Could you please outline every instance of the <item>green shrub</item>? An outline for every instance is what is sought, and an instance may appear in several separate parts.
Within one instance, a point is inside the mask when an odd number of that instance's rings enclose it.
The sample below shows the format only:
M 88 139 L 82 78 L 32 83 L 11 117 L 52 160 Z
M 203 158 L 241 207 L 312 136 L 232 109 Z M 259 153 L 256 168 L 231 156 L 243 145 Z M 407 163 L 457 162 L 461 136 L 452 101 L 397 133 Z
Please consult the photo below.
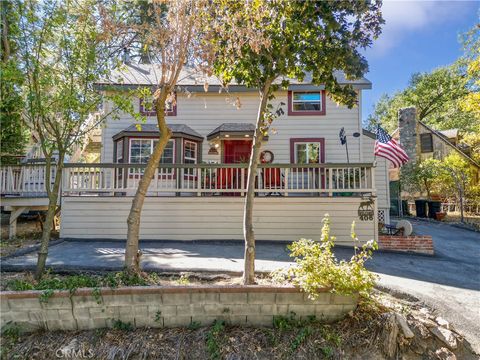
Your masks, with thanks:
M 134 326 L 129 322 L 123 322 L 122 320 L 118 319 L 114 319 L 112 325 L 113 329 L 123 331 L 132 331 L 134 330 Z
M 301 239 L 288 246 L 290 256 L 295 258 L 296 265 L 288 269 L 279 271 L 273 274 L 275 278 L 283 281 L 288 280 L 303 289 L 312 299 L 316 298 L 322 289 L 329 288 L 333 292 L 345 295 L 350 295 L 358 293 L 362 295 L 368 295 L 375 284 L 376 276 L 365 268 L 364 264 L 372 255 L 372 251 L 378 248 L 375 241 L 369 241 L 360 248 L 356 245 L 358 241 L 354 229 L 355 223 L 352 224 L 351 236 L 355 244 L 355 253 L 349 261 L 342 260 L 338 261 L 333 252 L 335 237 L 330 235 L 330 220 L 327 214 L 323 220 L 322 237 L 320 242 L 307 239 Z
M 221 358 L 221 352 L 220 339 L 221 335 L 225 328 L 225 323 L 222 321 L 215 320 L 211 328 L 206 336 L 206 340 L 207 350 L 209 354 L 211 359 L 217 359 Z

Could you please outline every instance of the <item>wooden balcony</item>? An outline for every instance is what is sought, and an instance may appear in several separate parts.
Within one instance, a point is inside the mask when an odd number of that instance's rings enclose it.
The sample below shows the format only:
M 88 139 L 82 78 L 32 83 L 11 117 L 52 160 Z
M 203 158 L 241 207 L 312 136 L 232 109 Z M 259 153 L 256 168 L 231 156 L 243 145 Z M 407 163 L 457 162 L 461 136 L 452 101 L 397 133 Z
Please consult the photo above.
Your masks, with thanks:
M 288 164 L 263 164 L 259 166 L 255 181 L 255 191 L 257 196 L 356 196 L 366 193 L 374 193 L 374 173 L 372 164 L 363 163 L 359 164 L 310 164 L 306 165 Z M 244 196 L 246 191 L 247 171 L 247 164 L 176 164 L 174 165 L 163 165 L 156 170 L 148 191 L 147 196 Z M 63 196 L 133 196 L 144 171 L 145 165 L 135 164 L 98 164 L 73 163 L 64 165 L 61 192 Z M 0 192 L 3 197 L 46 197 L 45 178 L 45 165 L 38 164 L 8 166 L 0 168 Z M 52 178 L 56 170 L 52 167 Z

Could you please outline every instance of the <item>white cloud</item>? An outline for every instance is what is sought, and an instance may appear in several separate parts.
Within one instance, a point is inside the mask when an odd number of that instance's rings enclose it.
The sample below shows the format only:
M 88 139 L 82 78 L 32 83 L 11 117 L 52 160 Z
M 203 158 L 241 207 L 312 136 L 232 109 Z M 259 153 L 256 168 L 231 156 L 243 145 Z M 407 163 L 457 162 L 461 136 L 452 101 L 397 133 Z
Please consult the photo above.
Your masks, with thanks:
M 374 42 L 373 47 L 367 51 L 371 55 L 382 56 L 401 42 L 408 34 L 412 32 L 425 30 L 432 26 L 444 23 L 456 21 L 466 15 L 467 11 L 472 11 L 472 6 L 476 2 L 462 1 L 405 1 L 385 0 L 382 7 L 382 11 L 385 22 L 381 36 Z

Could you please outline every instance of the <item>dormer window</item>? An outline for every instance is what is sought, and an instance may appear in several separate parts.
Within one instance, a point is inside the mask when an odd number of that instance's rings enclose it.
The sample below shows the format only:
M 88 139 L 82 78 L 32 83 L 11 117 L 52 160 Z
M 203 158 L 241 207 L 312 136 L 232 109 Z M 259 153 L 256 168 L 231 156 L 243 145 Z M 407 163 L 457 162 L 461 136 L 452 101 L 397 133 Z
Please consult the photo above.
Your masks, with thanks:
M 325 91 L 321 90 L 322 91 L 288 91 L 288 115 L 291 116 L 314 115 L 325 115 Z
M 153 98 L 151 97 L 139 98 L 139 109 L 141 114 L 147 116 L 156 116 L 155 106 L 153 102 Z M 177 106 L 176 102 L 177 98 L 176 92 L 173 99 L 168 99 L 165 103 L 165 116 L 176 116 Z

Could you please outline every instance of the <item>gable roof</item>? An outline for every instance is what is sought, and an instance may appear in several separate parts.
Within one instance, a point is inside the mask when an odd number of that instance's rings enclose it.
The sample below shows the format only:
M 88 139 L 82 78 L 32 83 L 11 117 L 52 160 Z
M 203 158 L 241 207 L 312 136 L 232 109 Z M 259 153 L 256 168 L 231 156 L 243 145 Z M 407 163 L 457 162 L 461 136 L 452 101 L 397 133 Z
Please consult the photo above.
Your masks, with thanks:
M 136 64 L 128 63 L 113 71 L 108 79 L 96 83 L 96 87 L 100 89 L 111 87 L 121 87 L 134 88 L 140 86 L 153 86 L 158 83 L 161 72 L 158 65 L 150 64 Z M 209 77 L 194 69 L 190 68 L 184 68 L 181 72 L 177 85 L 185 87 L 192 90 L 203 90 L 205 82 L 209 84 L 208 91 L 210 92 L 217 91 L 223 86 L 220 80 L 214 76 Z M 362 78 L 355 80 L 348 80 L 341 71 L 336 71 L 334 75 L 340 85 L 351 85 L 357 89 L 371 89 L 372 84 L 369 80 Z M 295 79 L 288 79 L 290 83 L 289 89 L 315 90 L 320 89 L 324 89 L 324 86 L 313 85 L 311 74 L 306 74 L 305 79 L 301 82 Z M 255 89 L 249 89 L 232 81 L 228 88 L 233 88 L 237 91 L 255 91 Z M 283 79 L 277 79 L 276 83 L 280 84 Z
M 435 130 L 427 125 L 423 121 L 418 121 L 418 123 L 446 144 L 455 150 L 472 164 L 478 168 L 480 168 L 480 164 L 478 163 L 468 155 L 465 153 L 458 147 L 450 142 L 449 139 L 451 137 L 455 137 L 458 133 L 458 129 L 452 129 L 440 131 Z M 399 133 L 399 128 L 397 127 L 391 134 L 392 137 Z M 455 136 L 451 136 L 453 133 Z
M 445 136 L 445 137 L 450 138 L 457 138 L 458 134 L 458 129 L 448 129 L 446 130 L 439 130 L 438 132 Z
M 252 123 L 223 123 L 212 131 L 207 135 L 207 140 L 209 140 L 216 137 L 216 136 L 228 134 L 228 135 L 243 134 L 253 135 L 255 130 L 255 125 Z
M 371 131 L 366 129 L 362 129 L 362 133 L 363 135 L 371 138 L 376 140 L 376 135 L 375 133 Z
M 478 163 L 465 153 L 459 148 L 450 142 L 448 137 L 446 136 L 440 131 L 435 130 L 430 127 L 421 121 L 418 121 L 419 124 L 429 131 L 434 135 L 452 148 L 454 149 L 471 163 L 478 168 L 480 168 L 480 164 Z

